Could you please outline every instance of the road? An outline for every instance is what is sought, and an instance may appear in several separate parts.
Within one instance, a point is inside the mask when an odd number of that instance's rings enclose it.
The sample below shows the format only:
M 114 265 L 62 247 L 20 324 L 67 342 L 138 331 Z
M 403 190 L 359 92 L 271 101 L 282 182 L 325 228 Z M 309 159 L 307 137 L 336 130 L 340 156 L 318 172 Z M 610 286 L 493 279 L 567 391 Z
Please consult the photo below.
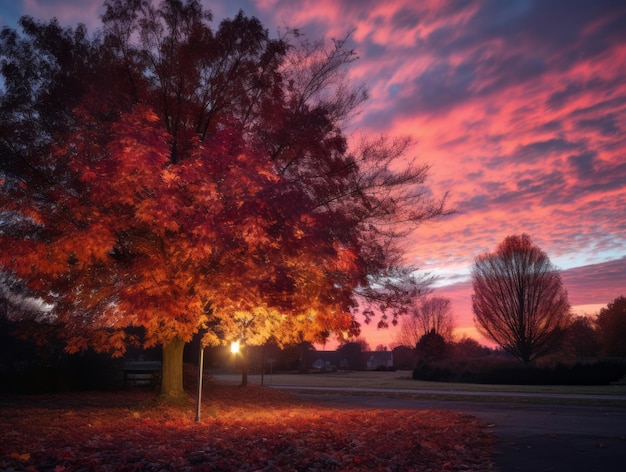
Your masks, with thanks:
M 484 420 L 498 439 L 495 463 L 501 472 L 529 471 L 538 472 L 558 471 L 577 472 L 623 472 L 626 468 L 626 409 L 601 406 L 580 406 L 526 403 L 417 399 L 407 398 L 392 398 L 381 395 L 372 395 L 372 389 L 356 389 L 347 394 L 338 393 L 336 389 L 329 389 L 326 394 L 317 387 L 314 394 L 298 387 L 297 394 L 309 400 L 321 402 L 327 405 L 347 408 L 408 409 L 442 409 L 466 413 Z M 477 392 L 462 392 L 475 396 Z

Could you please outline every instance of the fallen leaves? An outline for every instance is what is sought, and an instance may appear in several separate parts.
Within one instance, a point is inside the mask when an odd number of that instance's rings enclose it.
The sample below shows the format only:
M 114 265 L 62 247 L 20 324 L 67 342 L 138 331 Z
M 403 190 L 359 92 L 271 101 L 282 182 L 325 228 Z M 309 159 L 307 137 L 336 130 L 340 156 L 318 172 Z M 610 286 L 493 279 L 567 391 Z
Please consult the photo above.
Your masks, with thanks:
M 69 394 L 34 397 L 18 397 L 1 400 L 3 423 L 0 448 L 0 468 L 4 470 L 44 471 L 170 471 L 306 470 L 310 471 L 347 470 L 401 471 L 492 470 L 493 441 L 482 423 L 470 416 L 446 411 L 382 410 L 341 410 L 303 402 L 284 392 L 269 388 L 252 386 L 246 388 L 213 385 L 206 390 L 201 422 L 194 422 L 195 405 L 191 399 L 187 405 L 170 406 L 151 402 L 149 393 L 137 392 Z

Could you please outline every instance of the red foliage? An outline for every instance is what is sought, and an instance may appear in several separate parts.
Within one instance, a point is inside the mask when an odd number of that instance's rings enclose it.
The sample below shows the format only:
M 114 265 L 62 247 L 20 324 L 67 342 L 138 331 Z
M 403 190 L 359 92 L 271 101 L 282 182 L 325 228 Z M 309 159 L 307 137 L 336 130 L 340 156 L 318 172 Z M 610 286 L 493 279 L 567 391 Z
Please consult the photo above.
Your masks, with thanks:
M 341 410 L 302 402 L 281 391 L 264 387 L 210 386 L 206 392 L 202 422 L 194 422 L 194 401 L 179 406 L 149 405 L 150 394 L 140 392 L 71 394 L 32 397 L 6 398 L 1 402 L 3 422 L 0 447 L 0 468 L 18 470 L 113 470 L 124 471 L 147 470 L 223 470 L 492 470 L 492 439 L 478 420 L 466 415 L 444 411 L 364 410 Z

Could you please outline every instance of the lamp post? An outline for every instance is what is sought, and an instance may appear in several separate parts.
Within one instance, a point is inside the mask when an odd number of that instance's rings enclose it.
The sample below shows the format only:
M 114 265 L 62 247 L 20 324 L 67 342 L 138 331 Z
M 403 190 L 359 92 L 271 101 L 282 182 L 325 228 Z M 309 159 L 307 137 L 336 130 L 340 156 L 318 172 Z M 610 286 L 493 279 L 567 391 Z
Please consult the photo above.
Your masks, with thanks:
M 199 356 L 198 386 L 197 397 L 196 414 L 195 421 L 199 422 L 201 418 L 201 402 L 202 394 L 203 372 L 203 362 L 205 346 L 200 341 Z M 238 354 L 240 346 L 239 341 L 232 341 L 230 349 L 232 354 Z
M 201 398 L 202 392 L 203 370 L 203 363 L 204 351 L 205 347 L 201 340 L 199 351 L 199 366 L 198 381 L 197 402 L 195 422 L 200 422 L 201 412 Z

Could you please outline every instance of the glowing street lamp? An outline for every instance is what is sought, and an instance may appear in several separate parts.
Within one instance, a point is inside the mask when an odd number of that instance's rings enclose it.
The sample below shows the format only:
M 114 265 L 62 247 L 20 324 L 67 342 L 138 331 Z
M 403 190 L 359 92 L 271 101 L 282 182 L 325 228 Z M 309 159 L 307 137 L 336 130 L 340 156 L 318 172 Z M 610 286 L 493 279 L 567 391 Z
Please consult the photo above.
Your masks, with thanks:
M 230 350 L 232 354 L 236 354 L 239 353 L 240 347 L 240 342 L 238 341 L 233 341 L 231 344 Z

